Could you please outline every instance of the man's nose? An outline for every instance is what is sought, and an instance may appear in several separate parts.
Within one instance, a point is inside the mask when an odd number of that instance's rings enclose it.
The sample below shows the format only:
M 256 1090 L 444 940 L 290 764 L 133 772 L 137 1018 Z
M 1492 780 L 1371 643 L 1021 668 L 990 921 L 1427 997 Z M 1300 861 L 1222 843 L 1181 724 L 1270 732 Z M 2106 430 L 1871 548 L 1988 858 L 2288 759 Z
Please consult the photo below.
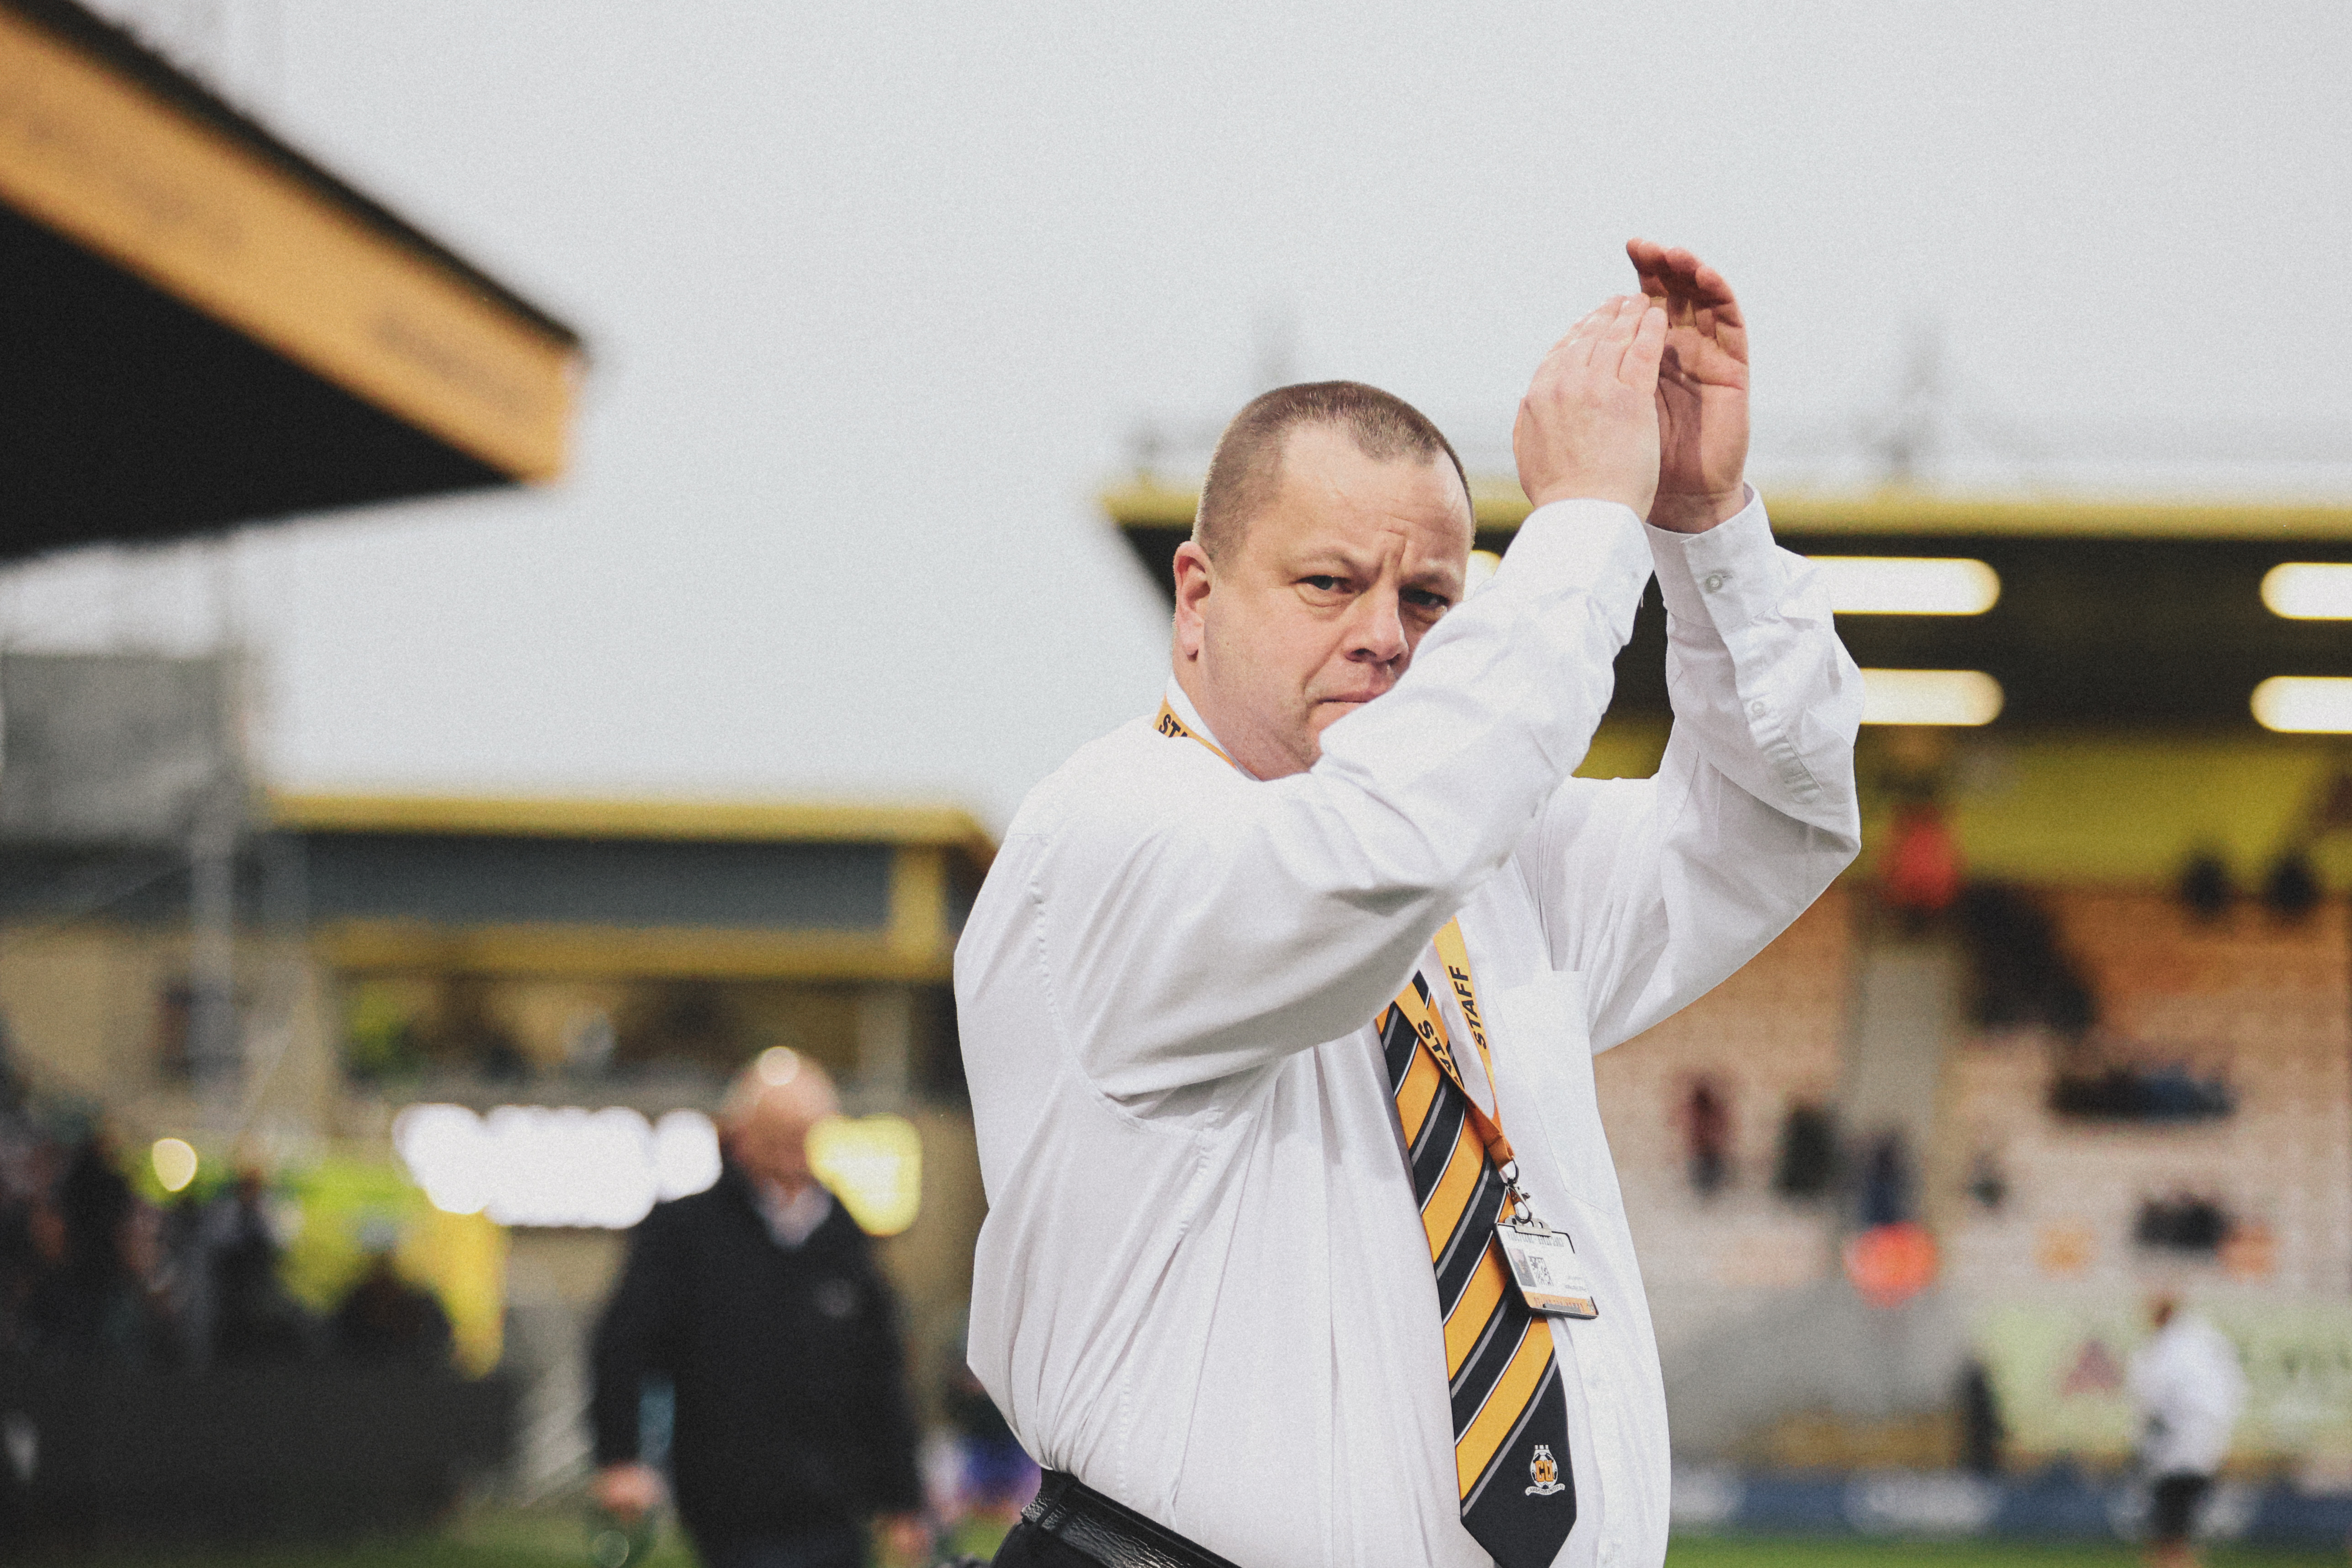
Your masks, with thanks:
M 1401 595 L 1392 588 L 1376 587 L 1360 597 L 1349 629 L 1349 658 L 1362 662 L 1391 663 L 1402 657 L 1408 647 L 1402 617 Z

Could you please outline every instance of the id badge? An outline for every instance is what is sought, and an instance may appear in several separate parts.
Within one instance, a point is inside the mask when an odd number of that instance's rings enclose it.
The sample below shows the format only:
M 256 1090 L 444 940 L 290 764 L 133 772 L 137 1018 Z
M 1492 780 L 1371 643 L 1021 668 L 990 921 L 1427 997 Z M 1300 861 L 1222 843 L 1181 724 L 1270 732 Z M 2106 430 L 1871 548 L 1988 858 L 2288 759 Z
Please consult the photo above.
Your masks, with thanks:
M 1498 1225 L 1497 1233 L 1517 1287 L 1528 1308 L 1537 1313 L 1584 1320 L 1598 1318 L 1598 1306 L 1569 1237 L 1535 1222 L 1525 1225 L 1507 1222 Z

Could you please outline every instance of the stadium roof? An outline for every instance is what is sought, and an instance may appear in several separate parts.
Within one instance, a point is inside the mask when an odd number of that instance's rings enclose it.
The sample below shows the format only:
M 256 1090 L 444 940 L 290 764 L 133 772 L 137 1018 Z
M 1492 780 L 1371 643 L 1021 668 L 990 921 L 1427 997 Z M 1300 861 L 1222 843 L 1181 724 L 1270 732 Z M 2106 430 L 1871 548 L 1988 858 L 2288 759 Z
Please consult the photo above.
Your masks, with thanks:
M 970 815 L 950 807 L 888 805 L 295 795 L 271 800 L 273 825 L 302 842 L 310 918 L 331 962 L 352 971 L 456 969 L 488 974 L 945 980 L 962 919 L 994 855 L 994 842 Z
M 926 805 L 376 795 L 279 795 L 266 801 L 270 835 L 248 842 L 235 884 L 240 920 L 261 925 L 297 921 L 329 962 L 344 972 L 592 979 L 659 978 L 938 983 L 949 978 L 956 938 L 995 852 L 987 830 L 962 810 Z M 96 921 L 178 927 L 188 920 L 190 860 L 184 845 L 0 835 L 0 926 Z
M 1840 614 L 1839 632 L 1865 668 L 1988 672 L 2001 689 L 1999 725 L 2111 725 L 2255 731 L 2251 694 L 2271 676 L 2352 678 L 2352 642 L 2342 620 L 2289 617 L 2266 607 L 2262 584 L 2272 568 L 2289 562 L 2352 563 L 2352 505 L 1958 497 L 1897 489 L 1855 496 L 1768 495 L 1777 537 L 1794 551 L 1815 555 L 1962 558 L 1983 563 L 1999 580 L 1998 599 L 1983 614 Z M 1101 505 L 1163 594 L 1172 595 L 1171 557 L 1191 529 L 1198 486 L 1142 476 L 1106 491 Z M 1652 587 L 1618 668 L 1615 714 L 1643 719 L 1666 715 L 1664 612 Z M 1473 479 L 1478 548 L 1501 553 L 1529 510 L 1515 481 Z
M 1973 496 L 1895 488 L 1854 494 L 1773 493 L 1767 499 L 1778 532 L 1804 535 L 1968 535 L 2034 538 L 2322 540 L 2352 542 L 2352 505 L 2293 502 L 2157 500 L 2052 497 Z M 1189 532 L 1199 497 L 1199 485 L 1144 474 L 1105 490 L 1100 499 L 1106 511 L 1133 541 L 1168 528 Z M 1479 533 L 1508 536 L 1531 510 L 1514 479 L 1473 475 L 1471 488 Z
M 0 0 L 0 294 L 10 300 L 0 393 L 0 562 L 92 542 L 162 542 L 253 521 L 408 497 L 550 479 L 561 472 L 582 348 L 574 331 L 285 142 L 118 27 L 68 0 Z

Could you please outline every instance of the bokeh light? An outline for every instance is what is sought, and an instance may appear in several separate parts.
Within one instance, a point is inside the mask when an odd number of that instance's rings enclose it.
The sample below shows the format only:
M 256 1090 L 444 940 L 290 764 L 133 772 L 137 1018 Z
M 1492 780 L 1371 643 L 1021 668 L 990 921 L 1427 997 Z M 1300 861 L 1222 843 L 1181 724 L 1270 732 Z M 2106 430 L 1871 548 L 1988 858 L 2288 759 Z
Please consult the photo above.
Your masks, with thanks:
M 2352 678 L 2283 677 L 2265 679 L 2257 686 L 2251 698 L 2252 713 L 2262 725 L 2273 731 L 2305 733 L 2352 733 Z
M 2352 563 L 2287 563 L 2270 569 L 2260 586 L 2263 604 L 2274 614 L 2289 619 L 2352 619 Z
M 709 1116 L 692 1109 L 668 1111 L 656 1126 L 631 1108 L 499 1106 L 482 1116 L 461 1105 L 415 1104 L 395 1117 L 393 1142 L 403 1162 L 435 1206 L 455 1214 L 482 1213 L 503 1226 L 626 1228 L 644 1217 L 655 1203 L 704 1190 L 717 1180 L 720 1164 L 717 1131 Z
M 1998 574 L 1983 561 L 1960 558 L 1838 556 L 1822 555 L 1811 557 L 1821 574 L 1833 611 L 1840 614 L 1973 616 L 1990 610 L 1999 599 L 2001 586 Z
M 920 1203 L 922 1150 L 919 1133 L 910 1121 L 894 1115 L 877 1115 L 860 1118 L 833 1117 L 821 1121 L 810 1131 L 808 1150 L 811 1166 L 869 1235 L 890 1236 L 905 1231 L 917 1218 Z
M 151 1164 L 157 1181 L 165 1192 L 175 1194 L 184 1190 L 197 1174 L 200 1162 L 197 1152 L 186 1142 L 174 1136 L 156 1140 L 150 1152 Z
M 1998 681 L 1984 672 L 1975 670 L 1864 668 L 1861 671 L 1864 692 L 1863 724 L 1973 727 L 1990 723 L 2001 710 L 2005 696 Z

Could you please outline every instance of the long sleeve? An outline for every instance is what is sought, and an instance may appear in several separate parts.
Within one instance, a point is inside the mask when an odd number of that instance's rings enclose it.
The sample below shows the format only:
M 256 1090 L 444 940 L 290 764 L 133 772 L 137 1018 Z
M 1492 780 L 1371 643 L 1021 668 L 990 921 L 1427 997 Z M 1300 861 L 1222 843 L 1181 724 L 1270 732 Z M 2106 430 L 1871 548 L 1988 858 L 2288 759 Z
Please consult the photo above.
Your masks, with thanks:
M 1675 727 L 1656 776 L 1642 781 L 1568 781 L 1555 794 L 1520 854 L 1555 967 L 1583 972 L 1593 1049 L 1604 1049 L 1659 1022 L 1729 975 L 1802 912 L 1859 851 L 1860 829 L 1852 760 L 1862 700 L 1859 674 L 1836 637 L 1825 593 L 1809 562 L 1774 545 L 1760 500 L 1737 516 L 1696 536 L 1647 530 L 1669 618 L 1668 678 Z
M 1612 691 L 1612 668 L 1651 565 L 1641 523 L 1621 505 L 1571 500 L 1537 510 L 1488 588 L 1433 627 L 1394 689 L 1326 731 L 1321 760 L 1307 773 L 1261 784 L 1243 778 L 1199 746 L 1144 734 L 1064 772 L 1061 787 L 1016 823 L 996 868 L 1030 904 L 1029 920 L 976 920 L 966 943 L 1030 941 L 1039 952 L 960 952 L 959 964 L 1036 961 L 1050 977 L 1055 1020 L 1093 1082 L 1116 1098 L 1157 1094 L 1239 1073 L 1361 1026 L 1399 989 L 1432 935 L 1507 858 L 1584 753 Z
M 623 1272 L 599 1321 L 592 1346 L 593 1387 L 590 1411 L 597 1465 L 633 1462 L 640 1458 L 639 1410 L 644 1382 L 648 1373 L 671 1370 L 683 1302 L 681 1294 L 690 1275 L 681 1267 L 672 1214 L 658 1207 L 633 1231 Z

